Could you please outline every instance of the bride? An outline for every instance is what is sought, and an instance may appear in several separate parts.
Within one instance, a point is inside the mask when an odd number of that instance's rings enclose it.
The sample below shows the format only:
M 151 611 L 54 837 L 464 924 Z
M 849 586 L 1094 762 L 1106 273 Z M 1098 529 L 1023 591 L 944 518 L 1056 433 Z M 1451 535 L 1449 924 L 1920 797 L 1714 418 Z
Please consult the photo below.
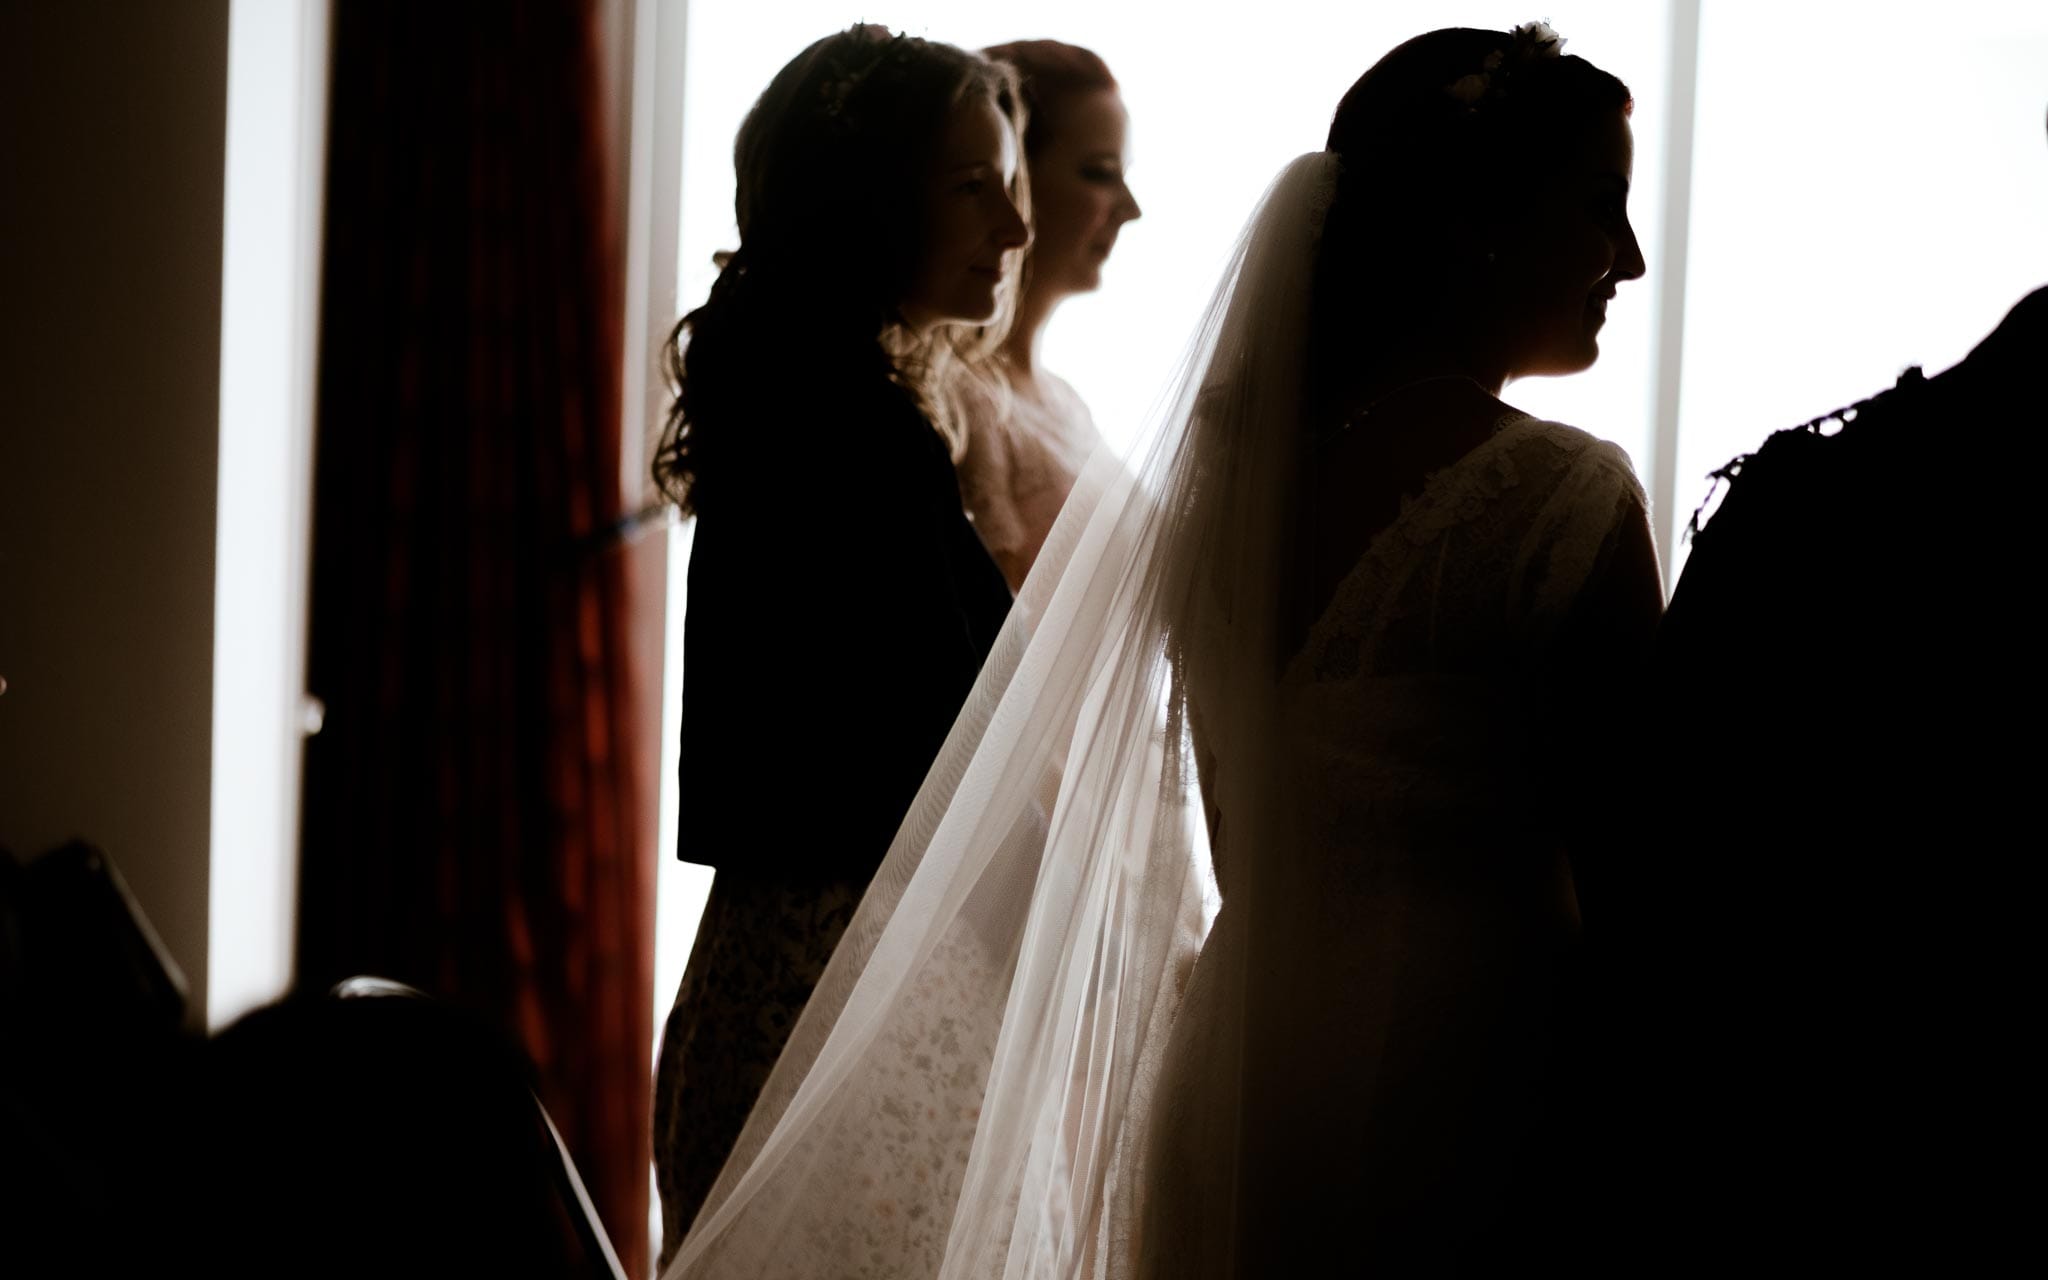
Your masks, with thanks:
M 1326 148 L 1288 164 L 1257 210 L 1184 362 L 1177 399 L 1134 457 L 1093 458 L 669 1276 L 1224 1276 L 1461 1269 L 1511 1238 L 1522 1186 L 1542 1180 L 1547 1152 L 1530 1149 L 1559 969 L 1578 932 L 1571 851 L 1602 803 L 1602 731 L 1662 603 L 1643 495 L 1620 451 L 1577 430 L 1517 413 L 1498 398 L 1511 377 L 1576 372 L 1595 361 L 1607 301 L 1645 268 L 1625 211 L 1631 164 L 1628 91 L 1537 24 L 1511 32 L 1440 30 L 1400 45 L 1364 75 L 1339 104 Z

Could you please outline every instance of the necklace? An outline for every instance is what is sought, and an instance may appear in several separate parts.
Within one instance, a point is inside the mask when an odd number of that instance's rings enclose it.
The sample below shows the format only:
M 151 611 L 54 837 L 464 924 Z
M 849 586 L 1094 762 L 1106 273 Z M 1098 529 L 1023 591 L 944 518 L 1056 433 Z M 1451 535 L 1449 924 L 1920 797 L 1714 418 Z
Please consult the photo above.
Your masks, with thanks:
M 1377 397 L 1359 409 L 1328 434 L 1330 438 L 1345 433 L 1387 401 L 1408 391 L 1424 385 L 1445 382 L 1464 382 L 1490 396 L 1494 395 L 1475 378 L 1464 374 L 1446 374 L 1423 377 L 1401 384 Z

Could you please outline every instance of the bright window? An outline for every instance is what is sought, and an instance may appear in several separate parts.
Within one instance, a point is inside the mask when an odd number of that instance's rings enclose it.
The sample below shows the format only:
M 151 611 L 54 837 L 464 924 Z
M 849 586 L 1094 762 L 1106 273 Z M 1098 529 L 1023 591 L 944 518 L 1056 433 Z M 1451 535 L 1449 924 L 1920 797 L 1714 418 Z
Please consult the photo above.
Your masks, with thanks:
M 2024 294 L 2048 280 L 2048 6 L 2033 0 L 1925 5 L 1819 0 L 1770 8 L 1768 23 L 1744 6 L 1708 2 L 1702 12 L 1678 460 L 1681 526 L 1704 492 L 1703 474 L 1777 431 L 1883 391 L 1913 364 L 1933 375 L 1965 355 Z M 1873 494 L 1873 511 L 1890 507 L 1891 498 Z

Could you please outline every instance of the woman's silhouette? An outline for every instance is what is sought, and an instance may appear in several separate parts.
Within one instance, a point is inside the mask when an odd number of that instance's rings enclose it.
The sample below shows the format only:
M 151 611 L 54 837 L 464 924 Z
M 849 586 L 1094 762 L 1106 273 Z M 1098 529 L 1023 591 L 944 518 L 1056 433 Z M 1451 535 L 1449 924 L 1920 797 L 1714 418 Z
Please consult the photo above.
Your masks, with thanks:
M 977 358 L 1028 232 L 1022 215 L 1014 87 L 1006 70 L 953 47 L 859 26 L 814 43 L 778 73 L 747 117 L 736 142 L 738 244 L 705 302 L 676 325 L 668 356 L 678 390 L 654 466 L 662 486 L 697 523 L 689 573 L 680 775 L 679 856 L 718 868 L 687 970 L 664 1033 L 656 1081 L 655 1146 L 668 1252 L 679 1242 L 981 666 L 1010 605 L 1009 590 L 963 514 L 948 442 L 959 434 L 955 382 Z
M 1122 226 L 1142 213 L 1126 182 L 1128 117 L 1110 69 L 1091 51 L 1050 39 L 994 45 L 983 53 L 1017 68 L 1028 115 L 1024 146 L 1032 196 L 1033 245 L 1024 261 L 1016 317 L 994 360 L 1001 382 L 969 400 L 969 429 L 960 466 L 963 497 L 971 518 L 1013 589 L 1020 587 L 1088 456 L 1101 442 L 1086 405 L 1070 385 L 1040 363 L 1039 348 L 1044 329 L 1059 305 L 1073 295 L 1095 290 Z

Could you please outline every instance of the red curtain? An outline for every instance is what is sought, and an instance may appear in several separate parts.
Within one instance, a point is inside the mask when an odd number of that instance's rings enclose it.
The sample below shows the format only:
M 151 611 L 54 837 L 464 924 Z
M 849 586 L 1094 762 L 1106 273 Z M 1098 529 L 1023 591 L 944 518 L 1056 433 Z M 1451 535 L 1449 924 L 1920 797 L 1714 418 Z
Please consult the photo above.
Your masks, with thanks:
M 546 1102 L 632 1275 L 646 1268 L 655 796 L 642 735 L 659 725 L 651 674 L 633 670 L 631 565 L 612 532 L 621 520 L 618 197 L 597 0 L 432 3 L 350 0 L 334 7 L 308 685 L 327 713 L 305 756 L 299 980 L 312 988 L 361 972 L 396 978 L 499 1019 L 536 1060 Z

